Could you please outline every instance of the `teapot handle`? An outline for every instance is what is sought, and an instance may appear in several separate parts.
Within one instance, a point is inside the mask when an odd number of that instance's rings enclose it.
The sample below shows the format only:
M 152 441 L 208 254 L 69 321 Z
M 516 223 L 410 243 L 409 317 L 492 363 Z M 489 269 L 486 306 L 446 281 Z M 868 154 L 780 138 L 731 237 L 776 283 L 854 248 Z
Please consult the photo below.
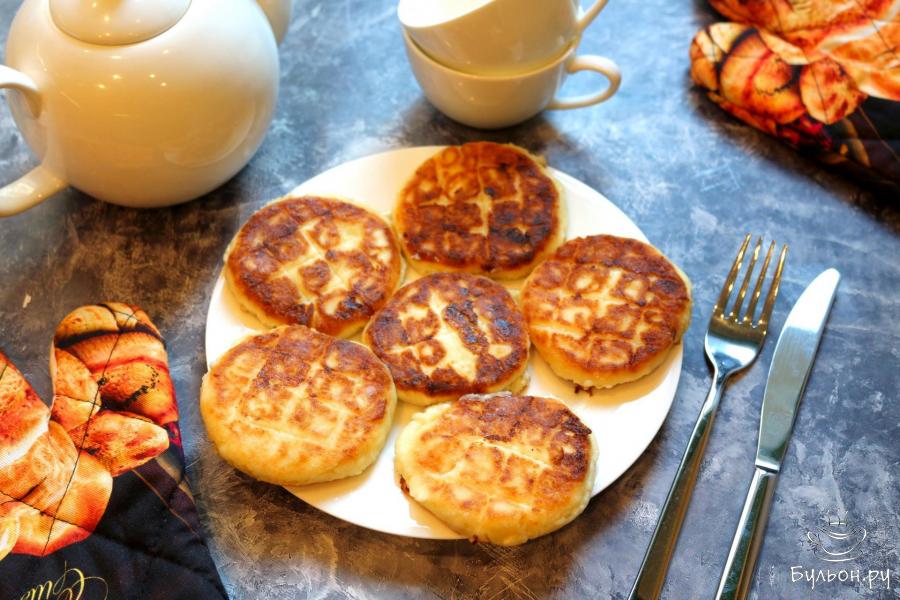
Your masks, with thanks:
M 68 184 L 44 165 L 40 165 L 15 181 L 0 188 L 0 217 L 10 216 L 23 211 L 41 202 L 68 185 Z M 33 116 L 37 117 L 41 111 L 41 98 L 35 82 L 25 74 L 0 64 L 0 88 L 15 89 L 22 93 Z

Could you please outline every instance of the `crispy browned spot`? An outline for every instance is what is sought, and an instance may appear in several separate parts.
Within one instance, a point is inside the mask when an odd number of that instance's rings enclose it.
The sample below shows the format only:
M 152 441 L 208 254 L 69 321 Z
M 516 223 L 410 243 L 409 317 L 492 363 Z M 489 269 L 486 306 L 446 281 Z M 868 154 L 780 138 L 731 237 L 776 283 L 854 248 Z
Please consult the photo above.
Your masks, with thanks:
M 228 253 L 226 261 L 230 284 L 237 287 L 238 295 L 272 324 L 301 324 L 332 334 L 341 334 L 348 324 L 365 322 L 388 298 L 398 283 L 400 272 L 400 252 L 389 226 L 371 213 L 355 205 L 335 199 L 305 196 L 285 199 L 266 206 L 251 216 L 238 233 Z
M 403 287 L 380 312 L 375 315 L 366 331 L 366 342 L 389 367 L 398 390 L 411 390 L 431 396 L 452 393 L 457 395 L 484 391 L 509 378 L 527 360 L 529 343 L 524 320 L 507 290 L 499 284 L 480 276 L 457 273 L 428 275 Z
M 560 226 L 560 196 L 552 180 L 528 154 L 512 146 L 485 142 L 477 142 L 447 148 L 421 165 L 401 193 L 395 214 L 396 226 L 405 250 L 415 260 L 457 270 L 492 274 L 519 269 L 534 261 L 557 238 Z
M 499 501 L 531 505 L 534 512 L 551 512 L 558 506 L 570 506 L 574 495 L 580 494 L 590 470 L 591 458 L 591 430 L 559 400 L 538 397 L 496 394 L 488 396 L 465 396 L 448 406 L 447 410 L 420 433 L 416 442 L 415 463 L 426 473 L 437 476 L 434 482 L 437 491 L 444 485 L 460 485 L 471 488 L 472 492 L 459 507 L 466 512 L 477 514 L 489 509 L 492 503 Z M 444 474 L 456 469 L 457 475 L 450 481 L 441 483 Z
M 606 235 L 599 235 L 570 240 L 532 273 L 522 290 L 522 303 L 532 340 L 541 352 L 561 355 L 564 361 L 585 373 L 601 376 L 618 373 L 639 373 L 680 339 L 689 322 L 691 299 L 687 284 L 675 267 L 652 246 L 636 240 Z
M 283 326 L 269 332 L 249 337 L 228 351 L 212 368 L 207 377 L 213 391 L 213 409 L 221 421 L 220 425 L 231 428 L 238 440 L 243 436 L 257 444 L 266 443 L 272 456 L 300 455 L 316 461 L 323 460 L 322 452 L 329 453 L 329 461 L 338 462 L 355 457 L 362 449 L 360 442 L 381 425 L 388 409 L 391 385 L 389 373 L 365 347 L 353 342 L 337 339 L 300 326 Z M 273 437 L 270 431 L 282 434 Z

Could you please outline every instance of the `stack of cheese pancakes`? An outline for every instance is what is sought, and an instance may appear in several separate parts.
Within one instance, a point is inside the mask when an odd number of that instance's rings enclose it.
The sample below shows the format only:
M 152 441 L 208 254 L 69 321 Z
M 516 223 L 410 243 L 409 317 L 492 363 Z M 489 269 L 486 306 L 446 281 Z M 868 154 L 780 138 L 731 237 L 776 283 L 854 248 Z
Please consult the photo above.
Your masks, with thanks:
M 349 199 L 304 196 L 279 198 L 250 217 L 230 244 L 225 257 L 226 282 L 243 307 L 273 329 L 241 340 L 212 366 L 201 387 L 201 411 L 211 439 L 227 462 L 259 479 L 281 485 L 299 485 L 351 476 L 364 471 L 378 456 L 387 438 L 397 400 L 425 407 L 401 432 L 395 447 L 395 467 L 402 490 L 459 533 L 471 539 L 505 545 L 518 544 L 561 527 L 581 513 L 590 498 L 598 458 L 593 434 L 561 400 L 519 395 L 527 385 L 527 363 L 532 342 L 555 373 L 581 387 L 606 387 L 640 378 L 658 366 L 687 329 L 690 315 L 690 285 L 684 274 L 652 246 L 635 240 L 604 235 L 566 240 L 565 198 L 540 159 L 515 146 L 483 142 L 445 148 L 419 166 L 398 196 L 391 224 Z M 525 279 L 518 302 L 500 282 Z M 404 276 L 403 259 L 419 277 L 398 288 Z M 347 341 L 362 329 L 362 344 Z

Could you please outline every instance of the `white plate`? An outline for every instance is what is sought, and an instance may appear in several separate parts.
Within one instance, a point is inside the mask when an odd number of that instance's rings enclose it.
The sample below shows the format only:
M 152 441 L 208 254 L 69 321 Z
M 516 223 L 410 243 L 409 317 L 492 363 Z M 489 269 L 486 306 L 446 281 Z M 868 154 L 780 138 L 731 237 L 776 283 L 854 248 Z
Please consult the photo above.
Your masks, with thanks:
M 608 486 L 636 461 L 656 434 L 671 407 L 681 370 L 683 348 L 679 344 L 657 371 L 639 381 L 588 394 L 584 392 L 575 393 L 572 384 L 556 377 L 533 348 L 530 361 L 531 379 L 526 392 L 531 395 L 550 396 L 563 399 L 595 433 L 599 447 L 598 471 L 593 491 L 594 496 Z M 314 506 L 338 518 L 367 528 L 392 534 L 431 539 L 455 539 L 460 537 L 420 506 L 405 497 L 395 482 L 393 469 L 394 443 L 397 434 L 419 408 L 400 401 L 388 442 L 374 465 L 358 476 L 333 482 L 290 488 L 290 492 Z M 299 186 L 294 192 L 341 196 L 366 205 L 374 211 L 386 215 L 390 212 L 402 185 L 421 163 L 441 148 L 433 146 L 395 150 L 351 161 L 330 169 Z M 568 238 L 605 232 L 647 241 L 635 224 L 601 194 L 568 175 L 551 169 L 564 190 L 568 207 Z M 206 340 L 207 363 L 211 364 L 238 340 L 250 332 L 266 329 L 254 317 L 243 311 L 224 284 L 221 274 L 213 291 L 207 319 Z

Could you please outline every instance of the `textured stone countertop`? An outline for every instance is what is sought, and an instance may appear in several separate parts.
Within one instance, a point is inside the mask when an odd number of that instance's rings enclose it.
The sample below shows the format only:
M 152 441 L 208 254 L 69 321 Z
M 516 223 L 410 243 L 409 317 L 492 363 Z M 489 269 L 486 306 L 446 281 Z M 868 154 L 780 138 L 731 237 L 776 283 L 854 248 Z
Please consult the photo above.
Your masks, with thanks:
M 545 114 L 513 128 L 492 132 L 476 131 L 447 120 L 425 101 L 407 65 L 393 0 L 337 1 L 300 0 L 281 52 L 281 91 L 276 115 L 262 149 L 238 176 L 208 196 L 168 210 L 136 211 L 103 204 L 71 189 L 26 213 L 0 222 L 0 345 L 46 398 L 50 387 L 45 351 L 57 321 L 78 305 L 109 299 L 136 303 L 151 315 L 167 339 L 178 394 L 189 475 L 213 556 L 232 598 L 623 598 L 629 590 L 711 378 L 703 354 L 703 337 L 712 304 L 741 236 L 748 231 L 791 244 L 782 290 L 773 319 L 774 332 L 759 361 L 732 382 L 723 400 L 664 592 L 665 599 L 709 598 L 714 593 L 752 472 L 760 404 L 775 336 L 803 287 L 824 268 L 836 267 L 844 275 L 791 441 L 753 587 L 755 598 L 898 598 L 899 579 L 900 435 L 900 213 L 897 198 L 880 198 L 724 114 L 690 84 L 687 51 L 693 34 L 717 17 L 703 1 L 612 2 L 583 39 L 583 52 L 603 53 L 620 63 L 624 76 L 620 93 L 607 103 L 592 108 Z M 671 413 L 649 448 L 617 482 L 593 499 L 582 516 L 559 532 L 515 548 L 409 539 L 368 531 L 323 514 L 279 488 L 252 480 L 222 463 L 207 440 L 197 409 L 198 390 L 205 367 L 203 341 L 206 309 L 225 246 L 240 224 L 259 206 L 327 168 L 374 152 L 416 145 L 459 143 L 479 139 L 516 142 L 546 156 L 550 164 L 596 188 L 622 209 L 694 281 L 693 323 L 685 338 L 683 371 Z M 839 570 L 815 557 L 805 536 L 828 516 L 841 516 L 870 530 L 863 557 L 853 564 L 862 571 L 892 569 L 891 585 L 850 581 L 792 581 L 791 568 Z M 36 163 L 4 108 L 0 112 L 0 180 L 7 182 Z M 4 38 L 18 1 L 0 0 L 0 32 Z M 590 86 L 590 74 L 567 83 L 575 93 Z

